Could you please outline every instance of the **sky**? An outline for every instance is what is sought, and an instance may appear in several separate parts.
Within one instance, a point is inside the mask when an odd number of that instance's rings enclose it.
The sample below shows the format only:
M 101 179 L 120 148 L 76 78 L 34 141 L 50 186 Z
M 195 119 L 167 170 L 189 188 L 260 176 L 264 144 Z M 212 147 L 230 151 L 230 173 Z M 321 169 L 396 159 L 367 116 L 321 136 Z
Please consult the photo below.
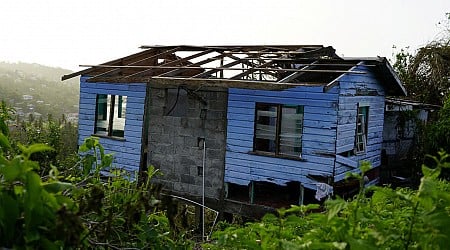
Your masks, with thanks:
M 257 45 L 291 44 L 293 45 L 316 44 L 335 47 L 337 55 L 352 57 L 384 56 L 389 58 L 400 49 L 408 46 L 413 51 L 433 40 L 443 29 L 437 24 L 445 18 L 445 13 L 450 11 L 450 0 L 307 0 L 163 0 L 76 0 L 2 0 L 0 7 L 0 61 L 15 62 L 20 61 L 64 68 L 76 71 L 83 69 L 78 66 L 98 64 L 138 52 L 141 45 Z

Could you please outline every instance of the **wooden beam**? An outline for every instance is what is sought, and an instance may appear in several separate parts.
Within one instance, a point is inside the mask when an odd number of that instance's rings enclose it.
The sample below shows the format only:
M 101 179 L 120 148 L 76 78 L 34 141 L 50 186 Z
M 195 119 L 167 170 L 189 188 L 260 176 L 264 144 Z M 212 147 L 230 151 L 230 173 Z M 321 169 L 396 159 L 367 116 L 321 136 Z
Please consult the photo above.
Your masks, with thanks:
M 249 196 L 250 204 L 254 204 L 255 200 L 255 182 L 253 181 L 250 182 L 249 191 Z
M 305 49 L 314 49 L 323 48 L 323 45 L 228 45 L 206 46 L 180 45 L 163 46 L 159 45 L 143 45 L 139 47 L 142 49 L 166 49 L 176 47 L 183 47 L 187 49 L 185 50 L 192 51 L 197 51 L 206 49 L 225 50 L 236 50 L 245 51 L 251 50 L 274 49 L 292 50 Z
M 174 53 L 180 49 L 179 47 L 172 49 L 156 54 L 133 62 L 123 66 L 133 66 L 144 61 L 153 60 L 153 59 L 157 59 L 161 56 L 163 56 L 169 54 Z M 117 72 L 118 72 L 123 68 L 117 68 L 100 74 L 95 76 L 94 77 L 94 78 L 99 77 Z
M 184 78 L 162 77 L 154 77 L 147 81 L 150 83 L 175 86 L 179 85 L 186 86 L 196 86 L 228 88 L 260 89 L 265 90 L 281 90 L 301 86 L 322 86 L 326 83 L 311 83 L 307 82 L 301 83 L 280 83 L 267 81 L 247 80 L 231 80 L 227 79 L 201 78 Z
M 223 67 L 218 68 L 214 68 L 205 72 L 192 76 L 192 78 L 200 78 L 204 76 L 208 76 L 212 74 L 221 70 L 230 69 L 229 67 L 231 67 L 240 63 L 242 62 L 239 60 L 238 60 L 224 65 L 223 66 Z M 238 69 L 241 70 L 243 69 Z
M 204 51 L 203 51 L 190 56 L 173 61 L 160 65 L 161 66 L 169 66 L 176 65 L 180 63 L 186 62 L 192 59 L 208 54 L 214 51 L 215 50 L 209 49 Z M 152 70 L 154 69 L 149 69 L 139 72 L 126 76 L 125 77 L 125 78 L 130 77 L 132 77 L 143 74 Z
M 205 69 L 202 67 L 195 67 L 197 66 L 198 66 L 212 62 L 216 60 L 218 60 L 224 57 L 223 55 L 218 55 L 220 56 L 209 58 L 208 58 L 199 62 L 189 65 L 190 67 L 194 67 L 201 69 Z M 173 76 L 186 70 L 186 68 L 182 67 L 183 68 L 178 67 L 174 67 L 175 69 L 165 73 L 157 75 L 158 76 L 165 76 L 163 77 L 169 76 Z
M 110 61 L 107 62 L 99 65 L 110 65 L 118 63 L 120 63 L 121 60 L 129 60 L 133 58 L 141 56 L 145 54 L 153 52 L 155 50 L 149 49 L 145 50 L 128 56 Z M 62 76 L 62 81 L 78 76 L 78 75 L 87 74 L 97 69 L 93 68 L 90 68 L 88 69 L 87 69 L 76 72 Z M 80 67 L 82 67 L 81 64 Z
M 293 73 L 278 81 L 279 82 L 281 83 L 285 82 L 289 82 L 291 80 L 296 78 L 301 75 L 305 73 L 306 72 L 295 72 Z M 312 63 L 303 67 L 302 70 L 306 70 L 311 68 L 311 67 L 315 66 L 318 61 L 316 61 Z
M 188 66 L 125 66 L 103 65 L 81 65 L 84 67 L 112 68 L 137 69 L 178 69 L 182 70 L 193 69 L 207 69 L 215 72 L 210 73 L 206 72 L 202 73 L 202 75 L 209 75 L 213 73 L 217 72 L 221 70 L 239 70 L 237 71 L 247 70 L 247 68 L 232 68 L 230 67 L 240 63 L 241 62 L 234 61 L 234 62 L 227 64 L 222 67 L 206 67 L 192 66 L 198 64 L 198 62 Z M 366 72 L 362 71 L 341 70 L 311 69 L 294 69 L 272 68 L 266 68 L 256 67 L 251 69 L 265 71 L 288 72 L 306 72 L 329 73 L 343 73 L 362 74 L 366 74 Z M 207 61 L 211 62 L 211 60 L 218 60 L 215 58 Z M 162 76 L 167 73 L 162 74 L 156 76 Z M 205 64 L 207 62 L 202 61 L 202 64 Z
M 300 191 L 299 200 L 299 204 L 297 204 L 301 206 L 304 205 L 304 187 L 301 183 L 300 185 Z
M 233 80 L 237 79 L 241 79 L 241 77 L 245 76 L 256 71 L 258 71 L 254 68 L 250 68 L 241 73 L 230 78 L 229 79 Z M 259 65 L 259 67 L 263 67 L 271 64 L 274 62 L 269 61 L 271 62 L 267 62 L 261 65 Z
M 327 84 L 323 87 L 323 92 L 326 92 L 339 83 L 338 78 L 339 80 L 340 76 L 334 79 L 334 80 Z M 356 65 L 354 65 L 351 69 L 350 67 L 349 71 L 352 72 L 352 70 L 356 69 L 358 64 L 359 66 L 362 62 L 360 62 Z

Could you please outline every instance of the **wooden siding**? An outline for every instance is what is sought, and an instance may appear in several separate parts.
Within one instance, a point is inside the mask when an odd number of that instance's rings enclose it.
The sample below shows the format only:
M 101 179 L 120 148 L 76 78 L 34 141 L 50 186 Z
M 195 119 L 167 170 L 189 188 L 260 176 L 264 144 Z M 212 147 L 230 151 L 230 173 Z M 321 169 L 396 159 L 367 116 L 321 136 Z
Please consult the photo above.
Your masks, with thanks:
M 373 168 L 381 165 L 381 153 L 384 115 L 384 98 L 385 92 L 379 81 L 371 71 L 365 65 L 359 65 L 353 69 L 355 70 L 368 72 L 362 75 L 356 75 L 348 74 L 344 75 L 338 79 L 340 88 L 338 117 L 336 150 L 336 154 L 343 154 L 336 157 L 335 177 L 334 182 L 344 180 L 346 172 L 359 172 L 359 167 L 362 161 L 367 161 L 371 163 Z M 358 105 L 363 106 L 368 106 L 369 109 L 366 152 L 360 154 L 346 157 L 345 152 L 353 150 L 355 144 L 356 120 Z
M 146 85 L 139 83 L 134 84 L 86 83 L 86 77 L 82 77 L 80 81 L 79 128 L 78 142 L 81 145 L 86 137 L 93 135 L 94 131 L 96 99 L 96 94 L 106 94 L 127 96 L 125 131 L 123 140 L 112 139 L 103 137 L 99 139 L 105 149 L 106 153 L 114 153 L 114 166 L 130 171 L 138 171 L 139 169 L 141 146 L 141 141 L 144 107 L 144 103 L 146 92 Z
M 231 89 L 229 91 L 227 117 L 228 121 L 227 130 L 227 147 L 225 165 L 225 182 L 247 185 L 252 181 L 266 181 L 282 185 L 290 181 L 300 181 L 305 187 L 313 188 L 315 181 L 308 178 L 309 174 L 313 175 L 332 176 L 334 157 L 323 156 L 327 154 L 333 154 L 335 150 L 337 120 L 338 88 L 334 87 L 324 94 L 321 86 L 303 86 L 281 91 L 274 91 Z M 304 112 L 302 150 L 302 161 L 251 154 L 253 146 L 255 111 L 256 102 L 279 104 L 304 105 Z

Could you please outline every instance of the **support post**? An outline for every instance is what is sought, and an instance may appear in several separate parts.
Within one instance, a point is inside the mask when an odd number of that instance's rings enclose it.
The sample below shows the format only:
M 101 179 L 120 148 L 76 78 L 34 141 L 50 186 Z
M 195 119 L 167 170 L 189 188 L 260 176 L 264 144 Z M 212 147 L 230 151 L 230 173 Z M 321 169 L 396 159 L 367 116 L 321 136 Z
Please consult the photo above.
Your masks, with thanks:
M 255 188 L 254 181 L 252 181 L 250 182 L 249 193 L 250 203 L 253 204 L 254 204 L 254 190 Z
M 304 187 L 301 183 L 300 186 L 300 190 L 299 201 L 299 205 L 304 205 Z

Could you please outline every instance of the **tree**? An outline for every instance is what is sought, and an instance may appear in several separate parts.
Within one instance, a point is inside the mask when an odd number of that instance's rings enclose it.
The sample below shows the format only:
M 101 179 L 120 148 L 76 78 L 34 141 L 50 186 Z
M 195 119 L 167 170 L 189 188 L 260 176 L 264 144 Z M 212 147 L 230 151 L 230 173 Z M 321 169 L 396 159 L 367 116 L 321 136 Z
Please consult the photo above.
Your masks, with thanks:
M 443 26 L 443 30 L 436 40 L 419 49 L 415 55 L 411 55 L 406 49 L 402 49 L 396 56 L 394 66 L 397 71 L 400 78 L 403 82 L 409 94 L 412 98 L 422 102 L 439 105 L 443 105 L 448 98 L 450 93 L 450 13 L 446 13 L 446 20 L 439 24 Z

